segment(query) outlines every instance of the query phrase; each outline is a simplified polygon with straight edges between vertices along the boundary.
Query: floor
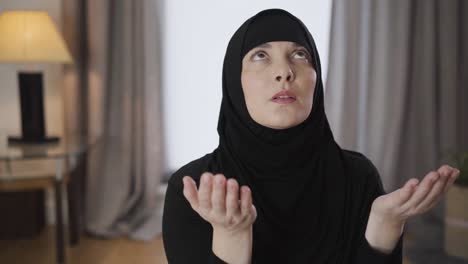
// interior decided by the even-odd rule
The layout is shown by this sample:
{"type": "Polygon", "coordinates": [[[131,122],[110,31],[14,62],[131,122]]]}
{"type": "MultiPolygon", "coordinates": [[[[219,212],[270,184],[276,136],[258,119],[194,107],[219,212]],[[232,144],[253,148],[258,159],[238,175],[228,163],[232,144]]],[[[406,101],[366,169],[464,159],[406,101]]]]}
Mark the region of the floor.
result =
{"type": "MultiPolygon", "coordinates": [[[[141,242],[124,239],[102,240],[83,236],[78,247],[67,248],[68,264],[105,264],[109,263],[116,264],[167,264],[163,248],[162,238],[158,237],[150,242],[141,242]]],[[[5,264],[48,264],[55,263],[54,232],[54,227],[47,227],[37,239],[31,240],[5,241],[0,241],[0,263],[5,264]]]]}
{"type": "MultiPolygon", "coordinates": [[[[444,250],[444,235],[443,222],[440,218],[429,215],[418,217],[407,223],[407,232],[409,239],[404,241],[404,255],[409,259],[411,264],[468,264],[468,259],[464,259],[457,257],[447,255],[444,250]]],[[[466,250],[468,250],[468,245],[466,245],[466,250]]]]}
{"type": "MultiPolygon", "coordinates": [[[[167,264],[166,260],[161,237],[156,237],[152,242],[141,242],[124,239],[102,240],[83,236],[78,247],[67,248],[68,264],[106,264],[110,263],[115,264],[167,264]]],[[[468,264],[468,260],[447,256],[442,249],[443,234],[439,221],[428,218],[418,218],[418,220],[410,222],[407,226],[404,244],[404,259],[403,264],[468,264]]],[[[46,264],[54,263],[55,259],[54,242],[54,227],[47,227],[37,239],[31,240],[0,241],[0,263],[5,264],[46,264]]]]}

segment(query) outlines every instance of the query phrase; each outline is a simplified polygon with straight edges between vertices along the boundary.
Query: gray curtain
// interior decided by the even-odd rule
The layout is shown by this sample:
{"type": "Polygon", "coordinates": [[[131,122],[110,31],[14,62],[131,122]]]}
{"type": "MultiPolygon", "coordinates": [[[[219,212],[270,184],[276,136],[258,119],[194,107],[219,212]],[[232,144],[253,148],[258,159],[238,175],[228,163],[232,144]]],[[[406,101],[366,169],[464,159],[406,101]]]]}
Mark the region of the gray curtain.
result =
{"type": "Polygon", "coordinates": [[[327,78],[326,101],[326,111],[337,140],[342,147],[356,150],[365,153],[375,163],[381,174],[385,189],[391,191],[398,188],[411,177],[421,178],[428,172],[437,168],[448,160],[447,153],[468,149],[468,107],[466,103],[468,99],[467,63],[468,27],[468,2],[460,0],[429,1],[425,0],[388,0],[384,1],[362,0],[335,0],[333,4],[330,43],[330,62],[327,78]]]}
{"type": "Polygon", "coordinates": [[[159,191],[164,160],[163,149],[161,89],[159,61],[160,47],[159,31],[160,25],[159,2],[155,0],[127,1],[122,0],[116,1],[64,0],[63,4],[65,25],[69,32],[66,38],[73,46],[75,64],[65,70],[65,89],[67,124],[66,132],[70,134],[79,132],[88,134],[90,141],[100,138],[99,142],[88,154],[88,175],[86,180],[85,227],[89,233],[103,237],[127,236],[140,240],[149,240],[161,234],[162,207],[163,198],[159,191]]]}
{"type": "MultiPolygon", "coordinates": [[[[454,165],[447,155],[468,150],[468,1],[460,0],[380,0],[334,0],[332,12],[329,65],[325,98],[326,111],[337,141],[342,147],[362,152],[372,160],[380,172],[385,190],[389,192],[401,187],[408,179],[415,177],[421,179],[429,172],[446,163],[454,165]]],[[[416,263],[466,263],[446,255],[443,249],[444,207],[445,201],[441,201],[433,210],[408,222],[404,254],[416,263]]]]}

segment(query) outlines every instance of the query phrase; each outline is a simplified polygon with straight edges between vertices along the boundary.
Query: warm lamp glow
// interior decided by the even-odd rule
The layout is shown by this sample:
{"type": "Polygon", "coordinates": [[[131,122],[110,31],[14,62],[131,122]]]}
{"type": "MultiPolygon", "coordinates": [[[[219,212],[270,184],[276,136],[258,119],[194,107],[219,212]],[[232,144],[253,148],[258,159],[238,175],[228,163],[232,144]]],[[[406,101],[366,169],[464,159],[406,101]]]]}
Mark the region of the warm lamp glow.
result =
{"type": "Polygon", "coordinates": [[[49,15],[45,12],[41,11],[7,11],[0,14],[0,62],[36,62],[40,63],[47,62],[52,62],[71,63],[72,59],[63,39],[49,15]]]}

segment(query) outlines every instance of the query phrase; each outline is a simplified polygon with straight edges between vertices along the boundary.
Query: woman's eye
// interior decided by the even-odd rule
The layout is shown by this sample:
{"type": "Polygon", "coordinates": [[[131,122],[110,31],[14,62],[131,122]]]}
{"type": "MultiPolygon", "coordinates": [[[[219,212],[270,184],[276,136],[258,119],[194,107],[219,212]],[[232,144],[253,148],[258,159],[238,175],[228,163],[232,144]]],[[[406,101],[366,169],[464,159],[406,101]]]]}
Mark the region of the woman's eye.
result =
{"type": "Polygon", "coordinates": [[[265,58],[266,56],[266,54],[264,52],[260,51],[256,53],[255,53],[252,58],[254,59],[252,60],[260,60],[265,58]]]}
{"type": "MultiPolygon", "coordinates": [[[[267,54],[263,51],[258,51],[252,55],[252,60],[256,61],[265,59],[267,56],[267,54]]],[[[297,55],[298,57],[299,55],[299,59],[304,59],[309,60],[309,56],[308,52],[301,50],[298,51],[294,52],[293,56],[294,56],[295,59],[297,55]]]]}
{"type": "Polygon", "coordinates": [[[298,55],[301,57],[299,58],[305,59],[309,59],[308,53],[304,51],[298,51],[293,55],[298,55]]]}

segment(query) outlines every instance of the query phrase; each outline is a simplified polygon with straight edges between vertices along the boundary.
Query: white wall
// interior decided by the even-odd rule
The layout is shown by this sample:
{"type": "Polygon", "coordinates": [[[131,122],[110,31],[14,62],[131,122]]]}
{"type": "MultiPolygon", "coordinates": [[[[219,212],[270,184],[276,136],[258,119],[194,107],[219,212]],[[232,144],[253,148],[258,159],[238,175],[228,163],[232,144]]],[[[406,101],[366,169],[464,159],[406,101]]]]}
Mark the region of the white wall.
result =
{"type": "Polygon", "coordinates": [[[212,1],[166,0],[164,4],[163,35],[163,86],[166,145],[168,171],[175,170],[187,163],[210,152],[217,147],[219,138],[216,129],[222,92],[221,90],[222,64],[226,48],[229,40],[237,28],[247,19],[263,9],[274,8],[281,8],[290,12],[304,22],[315,39],[322,62],[323,74],[325,80],[328,61],[328,49],[331,9],[332,0],[311,0],[269,1],[265,0],[249,1],[245,0],[229,1],[212,1]]]}

